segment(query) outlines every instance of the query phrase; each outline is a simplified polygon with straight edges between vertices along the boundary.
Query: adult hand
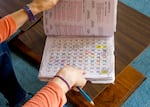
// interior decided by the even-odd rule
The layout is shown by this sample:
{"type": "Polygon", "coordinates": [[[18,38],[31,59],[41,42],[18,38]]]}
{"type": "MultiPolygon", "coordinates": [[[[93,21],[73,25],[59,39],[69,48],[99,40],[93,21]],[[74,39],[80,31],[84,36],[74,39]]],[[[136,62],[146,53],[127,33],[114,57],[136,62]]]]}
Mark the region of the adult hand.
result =
{"type": "MultiPolygon", "coordinates": [[[[73,88],[78,86],[82,88],[86,83],[86,80],[84,76],[85,71],[84,71],[80,69],[74,68],[68,65],[65,66],[61,69],[59,71],[56,75],[58,75],[64,78],[68,83],[70,87],[76,90],[76,88],[73,88]]],[[[56,82],[66,93],[68,91],[68,87],[67,87],[66,83],[59,78],[55,77],[52,81],[56,82]]]]}
{"type": "Polygon", "coordinates": [[[53,7],[57,4],[59,0],[33,0],[29,5],[33,13],[36,14],[49,9],[53,7]]]}
{"type": "MultiPolygon", "coordinates": [[[[33,14],[34,15],[35,15],[48,9],[50,9],[56,5],[59,0],[33,0],[32,2],[28,4],[29,7],[33,14]]],[[[29,18],[28,14],[26,13],[24,9],[21,9],[17,11],[10,14],[13,18],[16,24],[16,27],[17,29],[21,27],[29,18]]]]}

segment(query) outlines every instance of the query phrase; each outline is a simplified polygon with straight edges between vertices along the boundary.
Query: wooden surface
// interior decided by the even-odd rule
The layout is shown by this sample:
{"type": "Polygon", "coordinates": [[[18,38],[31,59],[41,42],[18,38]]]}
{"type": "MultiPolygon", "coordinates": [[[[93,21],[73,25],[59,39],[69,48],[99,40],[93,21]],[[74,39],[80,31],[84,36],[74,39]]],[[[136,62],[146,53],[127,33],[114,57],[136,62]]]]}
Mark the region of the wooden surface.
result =
{"type": "MultiPolygon", "coordinates": [[[[147,17],[143,15],[128,7],[121,3],[119,3],[118,6],[117,28],[117,32],[115,34],[115,61],[116,59],[115,65],[116,75],[124,69],[139,53],[143,51],[146,46],[150,43],[150,19],[147,17]]],[[[42,56],[42,54],[44,47],[46,37],[44,34],[42,23],[41,19],[36,25],[22,34],[16,39],[21,43],[19,46],[15,39],[12,41],[10,46],[24,53],[29,57],[26,58],[33,59],[32,62],[36,61],[39,65],[41,58],[37,56],[42,56]],[[24,46],[27,46],[26,49],[24,46]]],[[[23,6],[27,1],[14,0],[12,1],[8,0],[2,1],[4,0],[0,0],[1,4],[0,5],[0,15],[3,16],[23,6]],[[9,5],[8,2],[12,2],[9,5]]],[[[84,90],[95,100],[97,105],[97,102],[99,97],[98,96],[102,94],[107,89],[108,85],[106,85],[98,84],[99,85],[89,83],[85,86],[84,90]]],[[[85,107],[89,106],[89,103],[85,100],[84,99],[80,93],[77,94],[73,92],[69,92],[67,95],[69,100],[74,102],[73,103],[76,105],[81,105],[81,107],[85,107]],[[80,96],[79,98],[77,97],[80,96]]],[[[125,97],[129,96],[132,92],[126,94],[127,96],[125,97]]],[[[22,32],[26,28],[22,27],[22,32]]],[[[126,100],[124,99],[123,98],[122,103],[126,100]]],[[[119,101],[118,104],[122,104],[119,101]]],[[[124,97],[124,96],[125,95],[121,96],[124,97]]]]}
{"type": "Polygon", "coordinates": [[[129,97],[129,94],[130,96],[140,84],[146,79],[144,75],[143,75],[139,72],[137,71],[129,65],[125,68],[125,69],[120,72],[116,77],[115,84],[108,85],[108,87],[104,89],[102,93],[100,93],[96,98],[95,96],[94,100],[96,107],[120,107],[125,100],[129,97]]]}
{"type": "Polygon", "coordinates": [[[121,3],[119,3],[118,8],[117,28],[117,32],[115,34],[115,47],[116,65],[116,70],[117,74],[119,72],[128,64],[139,54],[150,44],[150,18],[147,17],[121,3]]]}
{"type": "MultiPolygon", "coordinates": [[[[129,65],[126,68],[120,72],[116,77],[115,83],[113,84],[107,85],[103,91],[98,94],[93,98],[94,104],[95,102],[95,107],[120,107],[122,104],[132,93],[145,79],[145,76],[139,72],[137,71],[129,65]]],[[[87,102],[84,98],[85,97],[80,96],[79,93],[75,92],[69,92],[69,100],[74,103],[75,106],[78,107],[93,107],[92,105],[87,102]],[[76,99],[72,98],[73,95],[74,97],[75,95],[76,99]]]]}

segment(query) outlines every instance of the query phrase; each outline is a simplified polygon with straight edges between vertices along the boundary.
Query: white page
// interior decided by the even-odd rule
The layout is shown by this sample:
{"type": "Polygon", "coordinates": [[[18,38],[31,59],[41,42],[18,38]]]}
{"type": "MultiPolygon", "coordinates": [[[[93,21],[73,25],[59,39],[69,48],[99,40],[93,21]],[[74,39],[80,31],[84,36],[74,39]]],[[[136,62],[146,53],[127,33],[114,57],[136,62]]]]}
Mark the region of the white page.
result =
{"type": "Polygon", "coordinates": [[[71,38],[65,37],[47,37],[42,60],[39,72],[39,78],[42,80],[48,80],[54,76],[58,71],[59,69],[65,65],[69,65],[82,69],[86,71],[85,77],[89,80],[94,83],[113,83],[114,81],[115,76],[114,65],[114,36],[110,36],[112,37],[69,37],[71,38]]]}
{"type": "Polygon", "coordinates": [[[109,36],[113,35],[115,28],[116,22],[114,18],[116,18],[116,0],[60,0],[60,2],[52,9],[45,11],[43,15],[44,21],[44,28],[46,35],[59,35],[64,36],[68,35],[89,36],[98,36],[102,35],[105,36],[109,36]]]}

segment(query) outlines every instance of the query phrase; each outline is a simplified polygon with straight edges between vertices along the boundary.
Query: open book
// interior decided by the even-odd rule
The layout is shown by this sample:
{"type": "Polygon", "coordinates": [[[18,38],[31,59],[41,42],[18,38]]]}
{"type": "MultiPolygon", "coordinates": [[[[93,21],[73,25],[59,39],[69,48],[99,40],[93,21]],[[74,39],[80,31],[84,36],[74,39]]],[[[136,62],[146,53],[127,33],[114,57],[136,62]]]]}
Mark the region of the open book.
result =
{"type": "Polygon", "coordinates": [[[58,71],[63,66],[68,64],[86,71],[85,78],[94,83],[113,83],[115,79],[114,60],[114,33],[116,29],[116,22],[117,0],[61,0],[53,9],[45,11],[43,14],[44,30],[47,37],[43,54],[42,61],[40,66],[39,75],[40,80],[48,80],[54,76],[58,71]]]}

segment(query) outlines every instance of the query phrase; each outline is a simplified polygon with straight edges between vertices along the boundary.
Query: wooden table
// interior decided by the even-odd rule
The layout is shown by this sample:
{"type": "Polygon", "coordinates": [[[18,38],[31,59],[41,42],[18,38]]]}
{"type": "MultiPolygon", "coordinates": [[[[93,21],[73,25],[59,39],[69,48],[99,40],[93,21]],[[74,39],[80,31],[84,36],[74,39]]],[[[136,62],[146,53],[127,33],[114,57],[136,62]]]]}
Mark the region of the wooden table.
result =
{"type": "MultiPolygon", "coordinates": [[[[117,31],[115,34],[115,61],[116,59],[115,65],[116,75],[117,75],[135,58],[139,53],[143,51],[145,47],[147,47],[150,42],[150,18],[149,18],[130,8],[119,2],[118,7],[117,27],[117,31]]],[[[35,63],[36,62],[39,66],[40,64],[41,58],[44,47],[46,36],[45,36],[43,31],[42,20],[38,20],[40,21],[34,25],[32,28],[28,29],[28,26],[32,23],[28,22],[21,28],[22,33],[11,41],[10,44],[11,47],[14,47],[15,50],[18,50],[28,57],[25,58],[28,58],[31,63],[35,63]]],[[[12,0],[9,8],[4,8],[9,6],[8,5],[7,3],[2,3],[3,2],[8,2],[11,0],[0,0],[1,3],[0,10],[6,10],[4,11],[0,11],[2,16],[6,15],[8,13],[12,12],[12,10],[16,10],[21,7],[28,2],[17,0],[12,0]],[[16,5],[18,6],[16,9],[16,5]],[[19,6],[17,5],[20,4],[19,6]]],[[[100,84],[97,85],[88,83],[85,87],[84,89],[94,100],[98,101],[100,99],[97,99],[99,94],[101,93],[106,89],[107,89],[108,85],[104,85],[100,84]]],[[[79,107],[90,107],[89,103],[85,100],[83,98],[80,94],[81,93],[77,93],[70,91],[67,95],[69,100],[74,104],[79,107]],[[81,97],[76,97],[79,96],[81,97]]],[[[123,103],[126,99],[127,97],[121,102],[123,103]]],[[[100,102],[96,102],[97,104],[100,102]]],[[[133,68],[128,67],[131,69],[133,68]]],[[[38,16],[41,17],[41,15],[38,16]]]]}

